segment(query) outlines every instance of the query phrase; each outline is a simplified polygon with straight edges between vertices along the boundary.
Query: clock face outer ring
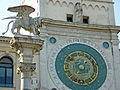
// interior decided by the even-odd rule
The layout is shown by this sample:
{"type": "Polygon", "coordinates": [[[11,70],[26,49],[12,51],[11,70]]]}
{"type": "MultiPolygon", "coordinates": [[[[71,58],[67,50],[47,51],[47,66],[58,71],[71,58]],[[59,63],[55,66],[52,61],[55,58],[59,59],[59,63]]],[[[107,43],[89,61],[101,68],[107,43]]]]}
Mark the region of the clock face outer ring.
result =
{"type": "Polygon", "coordinates": [[[71,44],[67,46],[61,49],[61,50],[58,54],[56,58],[56,60],[55,65],[57,74],[60,79],[65,85],[73,90],[73,89],[84,90],[88,90],[88,89],[92,90],[96,90],[101,87],[105,80],[107,75],[107,68],[103,58],[96,50],[91,47],[88,46],[83,44],[71,44]],[[74,57],[72,58],[76,57],[75,58],[80,57],[80,59],[75,61],[75,60],[73,61],[69,59],[67,59],[68,62],[67,63],[68,67],[66,68],[69,70],[65,70],[64,68],[66,64],[65,61],[66,58],[68,58],[68,56],[74,57]],[[90,58],[85,61],[90,60],[91,60],[91,64],[93,65],[89,66],[90,64],[89,65],[83,64],[82,63],[84,63],[85,56],[86,57],[90,58]],[[98,70],[93,71],[91,74],[90,76],[89,74],[90,69],[89,71],[90,66],[92,70],[92,67],[94,67],[93,63],[94,64],[98,64],[95,66],[96,70],[98,66],[98,70]],[[82,55],[78,55],[78,54],[76,51],[79,51],[80,54],[82,51],[82,55]],[[82,75],[84,75],[83,77],[88,77],[85,79],[81,79],[82,75]],[[74,64],[70,65],[69,63],[71,62],[71,63],[75,62],[76,64],[76,65],[74,64]],[[74,52],[76,53],[72,55],[73,56],[69,55],[73,52],[74,52]],[[75,70],[76,67],[76,72],[73,71],[73,69],[75,70]],[[87,68],[89,70],[86,70],[83,68],[87,68]],[[77,75],[76,75],[78,71],[78,73],[81,73],[77,75]],[[82,57],[84,57],[82,62],[82,57]],[[88,75],[85,75],[87,72],[88,75]],[[86,54],[87,52],[88,54],[88,55],[86,54]],[[77,56],[74,55],[77,54],[77,55],[77,56]],[[71,67],[72,67],[74,68],[70,68],[71,67]],[[83,71],[82,68],[84,69],[83,71]],[[81,74],[81,77],[78,76],[80,76],[81,74]],[[78,64],[79,62],[79,66],[78,64]],[[66,73],[67,71],[67,75],[66,73]],[[80,69],[81,68],[81,71],[80,69]]]}
{"type": "MultiPolygon", "coordinates": [[[[50,50],[50,53],[48,61],[48,70],[51,78],[54,83],[58,89],[63,90],[72,90],[76,89],[75,90],[79,89],[90,90],[109,90],[110,86],[112,85],[113,69],[111,65],[112,65],[111,60],[108,61],[106,58],[106,57],[103,51],[101,51],[101,49],[94,43],[90,41],[78,39],[70,39],[68,40],[59,42],[57,46],[56,46],[50,50]],[[93,57],[98,64],[99,61],[101,61],[96,59],[97,57],[95,56],[99,56],[99,58],[103,61],[101,62],[100,62],[101,64],[99,64],[98,73],[99,71],[97,78],[91,83],[87,85],[79,85],[70,80],[66,75],[66,73],[62,73],[65,75],[64,81],[61,77],[61,75],[60,75],[58,70],[60,70],[60,72],[64,72],[64,66],[62,67],[63,69],[56,68],[60,66],[61,65],[57,65],[57,59],[60,53],[63,50],[67,47],[72,46],[70,45],[75,45],[76,47],[76,45],[84,47],[84,49],[85,49],[87,50],[80,49],[75,50],[75,48],[72,49],[74,50],[68,53],[69,54],[74,51],[83,51],[87,53],[93,57]],[[101,80],[103,81],[99,81],[101,73],[102,74],[104,74],[104,79],[101,80]],[[70,84],[66,84],[65,81],[67,79],[69,83],[70,81],[70,84]],[[95,85],[99,85],[94,89],[90,87],[97,86],[95,85]],[[101,65],[102,65],[102,62],[104,65],[102,66],[105,66],[103,68],[101,67],[100,66],[101,65]],[[104,68],[105,73],[101,70],[104,68]],[[96,54],[92,54],[93,51],[96,54]],[[92,52],[88,52],[91,50],[92,50],[92,52]],[[109,64],[109,68],[108,66],[109,64]],[[85,48],[86,47],[88,48],[85,48]],[[100,83],[97,83],[98,82],[100,83]],[[77,88],[74,88],[75,87],[77,88]]],[[[64,55],[61,56],[65,57],[65,53],[64,55]]],[[[61,64],[65,65],[62,63],[61,63],[61,64]]],[[[64,59],[63,62],[65,61],[64,59]]],[[[64,77],[63,75],[62,77],[64,77]]]]}

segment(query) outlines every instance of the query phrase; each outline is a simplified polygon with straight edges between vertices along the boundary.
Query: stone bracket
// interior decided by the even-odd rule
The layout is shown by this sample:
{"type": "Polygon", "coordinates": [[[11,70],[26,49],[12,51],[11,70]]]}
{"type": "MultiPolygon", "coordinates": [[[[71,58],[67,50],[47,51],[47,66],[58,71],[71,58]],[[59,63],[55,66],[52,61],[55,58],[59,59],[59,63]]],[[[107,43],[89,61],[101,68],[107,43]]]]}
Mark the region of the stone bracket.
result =
{"type": "Polygon", "coordinates": [[[43,43],[44,41],[39,38],[38,38],[31,36],[26,36],[24,35],[20,36],[22,35],[18,36],[20,35],[13,37],[10,42],[10,47],[18,52],[18,54],[22,53],[24,48],[32,49],[33,53],[34,54],[40,51],[41,50],[42,50],[43,43]]]}

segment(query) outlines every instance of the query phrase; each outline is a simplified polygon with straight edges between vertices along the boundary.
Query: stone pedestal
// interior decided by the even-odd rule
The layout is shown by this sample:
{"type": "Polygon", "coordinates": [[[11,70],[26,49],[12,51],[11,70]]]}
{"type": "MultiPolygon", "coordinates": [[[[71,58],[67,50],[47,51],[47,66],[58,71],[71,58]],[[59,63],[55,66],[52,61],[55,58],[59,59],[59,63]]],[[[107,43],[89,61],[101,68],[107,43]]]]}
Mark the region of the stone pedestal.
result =
{"type": "Polygon", "coordinates": [[[33,60],[34,54],[39,53],[42,48],[43,44],[43,40],[41,40],[37,37],[28,36],[18,35],[20,36],[16,36],[12,38],[10,42],[10,46],[11,48],[16,50],[19,55],[20,64],[17,69],[17,73],[20,74],[21,78],[21,90],[31,90],[31,78],[36,68],[36,64],[32,62],[33,60]]]}

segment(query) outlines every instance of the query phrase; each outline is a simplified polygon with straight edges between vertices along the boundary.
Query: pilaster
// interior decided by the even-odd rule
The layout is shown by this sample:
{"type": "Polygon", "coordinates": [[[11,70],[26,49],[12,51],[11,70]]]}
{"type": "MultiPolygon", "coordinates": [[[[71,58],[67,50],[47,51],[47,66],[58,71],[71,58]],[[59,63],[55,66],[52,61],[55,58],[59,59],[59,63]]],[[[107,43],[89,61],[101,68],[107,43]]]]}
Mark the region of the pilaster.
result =
{"type": "Polygon", "coordinates": [[[33,61],[33,58],[35,54],[40,52],[40,50],[42,50],[43,43],[43,39],[42,41],[39,37],[28,36],[22,35],[18,35],[14,37],[13,37],[10,42],[10,47],[15,50],[16,50],[19,55],[20,64],[17,68],[17,73],[20,74],[21,84],[21,90],[30,90],[32,89],[31,84],[32,75],[33,75],[36,68],[36,63],[31,62],[33,61]]]}
{"type": "Polygon", "coordinates": [[[118,44],[119,46],[119,41],[117,40],[113,40],[111,41],[112,47],[112,52],[113,58],[114,72],[115,88],[116,90],[120,90],[120,84],[119,86],[120,77],[119,79],[120,72],[120,68],[119,70],[120,65],[119,67],[120,63],[119,53],[118,44]]]}

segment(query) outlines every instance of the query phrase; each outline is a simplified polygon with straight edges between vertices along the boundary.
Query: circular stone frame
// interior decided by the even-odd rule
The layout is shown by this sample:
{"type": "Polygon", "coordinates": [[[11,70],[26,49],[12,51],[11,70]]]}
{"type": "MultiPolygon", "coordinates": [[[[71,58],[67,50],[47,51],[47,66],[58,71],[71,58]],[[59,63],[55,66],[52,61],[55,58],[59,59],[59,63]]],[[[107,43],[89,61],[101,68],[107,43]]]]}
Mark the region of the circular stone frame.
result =
{"type": "MultiPolygon", "coordinates": [[[[113,80],[113,72],[112,59],[108,59],[107,55],[103,52],[105,51],[102,51],[100,47],[93,42],[92,42],[88,40],[84,39],[72,38],[74,39],[69,39],[62,41],[64,40],[58,40],[60,41],[56,44],[58,45],[56,45],[47,52],[50,53],[47,64],[49,65],[47,65],[48,67],[48,72],[50,77],[52,81],[51,83],[53,83],[56,87],[57,89],[62,90],[72,90],[71,87],[66,86],[61,80],[58,76],[57,71],[56,73],[55,61],[56,63],[56,58],[59,52],[65,47],[72,44],[81,44],[86,45],[92,48],[93,48],[93,50],[97,51],[103,58],[106,64],[107,68],[107,74],[106,79],[102,85],[103,86],[99,87],[100,88],[96,90],[110,90],[108,89],[112,86],[113,80]]],[[[89,90],[91,90],[90,88],[89,90]]]]}
{"type": "Polygon", "coordinates": [[[103,45],[104,48],[109,48],[109,43],[108,42],[104,42],[103,45]]]}
{"type": "Polygon", "coordinates": [[[51,37],[49,40],[51,44],[52,42],[52,44],[56,43],[56,38],[55,37],[51,37]]]}
{"type": "MultiPolygon", "coordinates": [[[[107,67],[103,58],[96,50],[91,47],[84,44],[81,44],[75,43],[73,44],[67,45],[66,47],[62,48],[60,52],[58,54],[56,58],[55,65],[56,71],[58,76],[63,83],[68,87],[73,90],[96,90],[101,87],[105,80],[107,75],[107,67]],[[70,54],[73,52],[75,52],[76,51],[81,51],[85,53],[83,53],[85,58],[86,57],[88,56],[84,55],[87,53],[92,57],[93,57],[96,62],[98,65],[98,71],[97,69],[95,74],[95,72],[91,73],[91,76],[86,79],[83,79],[81,80],[80,78],[80,82],[81,81],[83,80],[85,82],[86,82],[85,85],[83,84],[84,85],[80,84],[80,85],[77,83],[75,83],[78,82],[79,82],[79,78],[76,78],[74,73],[71,73],[71,71],[69,70],[70,73],[68,74],[71,74],[71,76],[68,77],[68,75],[66,75],[66,73],[64,69],[64,66],[65,60],[69,55],[70,54]],[[68,78],[70,77],[74,80],[72,80],[68,78]],[[96,75],[95,77],[97,78],[93,78],[94,75],[96,75]],[[75,82],[75,79],[78,81],[75,82]],[[98,74],[98,75],[96,74],[97,72],[98,74]]],[[[90,62],[93,62],[92,58],[90,58],[88,59],[92,61],[90,62]]],[[[83,72],[82,74],[84,74],[83,72]]],[[[86,76],[88,76],[87,74],[86,76]]],[[[94,63],[93,64],[94,66],[94,63]]]]}

